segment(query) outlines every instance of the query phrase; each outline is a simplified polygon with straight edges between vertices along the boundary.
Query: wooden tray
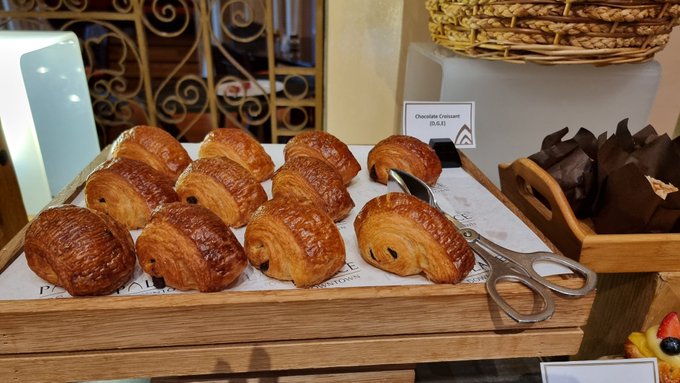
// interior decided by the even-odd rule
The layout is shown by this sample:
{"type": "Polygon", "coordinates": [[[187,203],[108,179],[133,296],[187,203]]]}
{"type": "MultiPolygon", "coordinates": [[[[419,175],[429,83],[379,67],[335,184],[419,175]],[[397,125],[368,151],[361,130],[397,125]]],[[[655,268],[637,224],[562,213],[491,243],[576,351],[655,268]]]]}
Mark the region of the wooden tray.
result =
{"type": "Polygon", "coordinates": [[[577,219],[569,205],[565,196],[557,182],[543,169],[534,162],[526,158],[521,158],[510,164],[500,164],[499,171],[502,191],[559,249],[563,254],[584,264],[599,273],[632,273],[666,271],[680,271],[680,234],[673,233],[663,234],[596,234],[588,221],[577,219]],[[539,193],[548,202],[548,207],[536,198],[535,192],[539,193]]]}
{"type": "MultiPolygon", "coordinates": [[[[248,292],[225,291],[220,293],[122,297],[98,297],[46,300],[0,301],[0,376],[9,381],[59,381],[131,377],[333,368],[337,367],[398,365],[424,362],[575,354],[584,335],[580,328],[587,320],[595,294],[579,299],[570,299],[555,295],[556,308],[554,317],[542,323],[519,325],[506,316],[488,297],[483,284],[441,285],[374,287],[248,292]]],[[[108,155],[105,150],[51,204],[69,202],[79,191],[87,174],[108,155]]],[[[529,311],[536,304],[524,287],[506,284],[503,292],[523,311],[529,311]]],[[[24,229],[0,253],[0,272],[21,253],[24,229]]],[[[507,199],[465,158],[463,166],[507,205],[507,199]]],[[[561,283],[574,287],[582,285],[580,278],[564,279],[561,283]]]]}

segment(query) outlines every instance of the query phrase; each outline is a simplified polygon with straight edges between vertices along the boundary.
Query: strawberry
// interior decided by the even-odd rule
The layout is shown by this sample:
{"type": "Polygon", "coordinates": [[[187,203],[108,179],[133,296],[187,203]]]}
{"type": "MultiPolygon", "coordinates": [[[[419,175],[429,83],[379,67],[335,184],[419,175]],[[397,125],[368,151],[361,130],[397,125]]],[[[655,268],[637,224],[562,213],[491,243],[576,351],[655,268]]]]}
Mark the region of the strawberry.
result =
{"type": "Polygon", "coordinates": [[[669,312],[664,318],[661,323],[657,332],[657,339],[663,339],[669,337],[680,338],[680,320],[677,312],[669,312]]]}

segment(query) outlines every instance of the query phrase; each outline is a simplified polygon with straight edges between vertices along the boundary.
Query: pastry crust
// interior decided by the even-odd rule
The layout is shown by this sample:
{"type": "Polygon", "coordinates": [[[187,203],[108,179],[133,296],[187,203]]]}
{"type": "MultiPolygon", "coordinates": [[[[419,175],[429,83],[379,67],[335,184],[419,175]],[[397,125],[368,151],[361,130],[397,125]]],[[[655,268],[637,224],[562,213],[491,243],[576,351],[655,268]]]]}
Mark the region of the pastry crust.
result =
{"type": "Polygon", "coordinates": [[[274,170],[274,164],[271,158],[266,152],[262,145],[249,134],[241,129],[237,128],[221,128],[212,131],[206,135],[199,149],[199,158],[218,157],[227,157],[236,162],[249,171],[260,182],[270,178],[274,170]]]}
{"type": "Polygon", "coordinates": [[[202,292],[213,292],[223,290],[238,278],[248,264],[242,246],[231,231],[218,216],[203,206],[180,203],[164,204],[153,213],[150,223],[145,227],[137,240],[136,248],[140,264],[144,271],[153,277],[163,278],[166,284],[181,290],[189,290],[196,289],[202,292]]]}
{"type": "Polygon", "coordinates": [[[136,229],[144,227],[150,219],[151,213],[155,208],[164,203],[176,202],[180,199],[174,189],[174,184],[173,180],[144,163],[136,160],[121,157],[110,159],[100,165],[88,176],[84,190],[87,207],[106,213],[130,229],[136,229]]]}
{"type": "Polygon", "coordinates": [[[74,296],[110,294],[127,282],[133,274],[136,261],[133,241],[128,230],[112,218],[100,212],[72,205],[60,205],[43,210],[29,225],[25,235],[24,248],[27,262],[30,269],[47,282],[65,288],[68,293],[74,296]]]}
{"type": "Polygon", "coordinates": [[[246,229],[244,247],[250,263],[270,277],[282,280],[292,280],[297,287],[309,287],[320,283],[328,279],[341,269],[345,262],[345,245],[339,231],[329,216],[319,208],[310,202],[285,198],[276,198],[265,203],[256,211],[246,229]]]}
{"type": "Polygon", "coordinates": [[[249,221],[251,215],[261,204],[267,200],[267,195],[261,184],[255,179],[251,173],[236,162],[226,157],[212,157],[199,159],[191,163],[180,176],[176,184],[176,189],[181,201],[189,203],[196,203],[209,209],[220,217],[225,224],[232,227],[242,227],[249,221]]]}
{"type": "Polygon", "coordinates": [[[394,135],[382,140],[375,145],[368,154],[367,164],[371,178],[376,181],[381,183],[386,184],[388,179],[388,170],[392,168],[403,170],[412,174],[419,178],[431,186],[435,185],[442,171],[441,163],[435,151],[429,146],[415,137],[403,135],[394,135]]]}
{"type": "Polygon", "coordinates": [[[272,194],[274,198],[281,197],[295,197],[308,200],[321,208],[336,222],[346,217],[355,205],[340,175],[329,165],[324,161],[314,157],[301,156],[292,158],[278,169],[272,180],[272,194]]]}
{"type": "MultiPolygon", "coordinates": [[[[659,371],[659,379],[660,383],[680,383],[680,368],[676,368],[667,362],[657,358],[657,362],[659,371]]],[[[624,345],[624,354],[626,358],[647,358],[640,351],[636,345],[627,339],[624,345]]]]}
{"type": "Polygon", "coordinates": [[[317,158],[325,161],[337,171],[341,176],[345,185],[348,185],[361,169],[360,165],[347,146],[347,145],[334,136],[328,133],[320,131],[310,131],[299,134],[291,139],[284,147],[284,154],[286,162],[295,157],[302,156],[308,156],[317,158]]]}
{"type": "Polygon", "coordinates": [[[112,157],[124,157],[138,160],[167,175],[175,181],[181,173],[188,165],[192,161],[184,148],[172,135],[160,128],[149,126],[139,125],[125,131],[113,142],[111,153],[112,157]]]}
{"type": "Polygon", "coordinates": [[[413,196],[401,193],[389,193],[370,200],[361,210],[355,220],[354,225],[361,256],[370,264],[383,270],[402,276],[424,273],[429,280],[436,283],[458,283],[468,274],[474,265],[474,256],[472,250],[452,222],[437,210],[413,196]]]}

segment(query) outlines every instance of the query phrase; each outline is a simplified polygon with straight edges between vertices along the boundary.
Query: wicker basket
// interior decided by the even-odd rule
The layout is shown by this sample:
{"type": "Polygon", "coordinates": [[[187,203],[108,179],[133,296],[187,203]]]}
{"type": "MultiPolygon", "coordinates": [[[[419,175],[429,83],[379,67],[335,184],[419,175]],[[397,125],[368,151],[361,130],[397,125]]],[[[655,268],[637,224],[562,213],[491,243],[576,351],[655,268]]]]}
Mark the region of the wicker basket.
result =
{"type": "Polygon", "coordinates": [[[516,62],[534,62],[546,64],[614,64],[648,61],[657,52],[663,49],[669,39],[673,26],[677,25],[680,12],[680,0],[606,0],[602,1],[586,0],[469,0],[425,0],[430,16],[429,29],[434,42],[469,57],[516,62]]]}

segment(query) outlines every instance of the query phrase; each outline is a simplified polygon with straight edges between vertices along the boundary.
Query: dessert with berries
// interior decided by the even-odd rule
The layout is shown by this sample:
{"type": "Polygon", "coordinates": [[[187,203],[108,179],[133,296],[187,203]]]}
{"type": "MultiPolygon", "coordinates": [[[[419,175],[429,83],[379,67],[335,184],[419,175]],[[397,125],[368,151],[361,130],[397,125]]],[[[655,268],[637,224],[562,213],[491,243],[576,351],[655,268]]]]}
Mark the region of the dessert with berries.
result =
{"type": "Polygon", "coordinates": [[[658,326],[652,326],[644,332],[634,332],[630,334],[624,345],[625,355],[628,358],[643,358],[656,357],[658,360],[660,383],[680,383],[680,320],[677,312],[670,312],[664,318],[658,326]]]}

